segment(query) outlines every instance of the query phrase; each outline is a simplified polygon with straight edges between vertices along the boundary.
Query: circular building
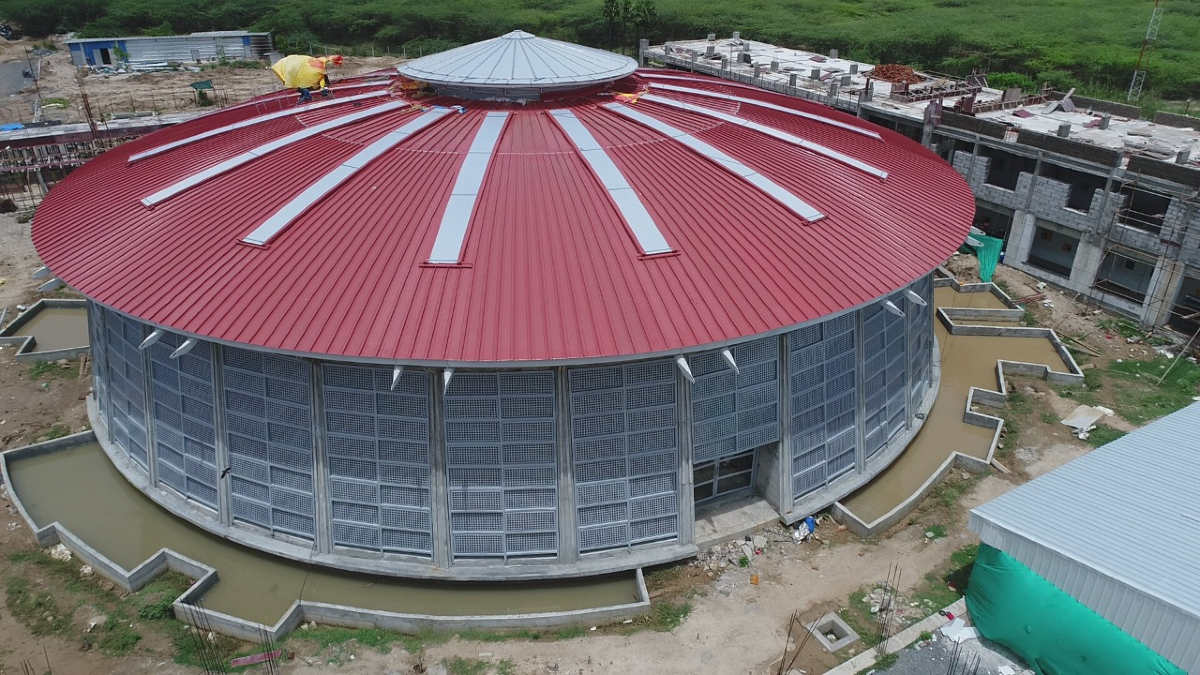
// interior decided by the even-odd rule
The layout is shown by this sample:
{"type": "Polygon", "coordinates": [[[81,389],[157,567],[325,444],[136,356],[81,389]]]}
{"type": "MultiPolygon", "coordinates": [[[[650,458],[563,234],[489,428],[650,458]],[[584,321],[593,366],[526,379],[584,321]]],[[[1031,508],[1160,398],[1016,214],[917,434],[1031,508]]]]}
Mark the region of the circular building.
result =
{"type": "Polygon", "coordinates": [[[340,568],[407,576],[469,579],[567,576],[631,568],[693,554],[731,498],[761,499],[789,523],[829,504],[880,472],[902,450],[934,398],[931,271],[964,241],[973,211],[972,194],[954,170],[917,143],[821,105],[703,76],[642,69],[625,57],[516,32],[336,85],[336,97],[297,107],[290,91],[259,98],[132,141],[88,163],[55,188],[35,215],[32,239],[53,273],[89,298],[94,364],[93,426],[110,456],[130,481],[180,517],[248,546],[340,568]]]}

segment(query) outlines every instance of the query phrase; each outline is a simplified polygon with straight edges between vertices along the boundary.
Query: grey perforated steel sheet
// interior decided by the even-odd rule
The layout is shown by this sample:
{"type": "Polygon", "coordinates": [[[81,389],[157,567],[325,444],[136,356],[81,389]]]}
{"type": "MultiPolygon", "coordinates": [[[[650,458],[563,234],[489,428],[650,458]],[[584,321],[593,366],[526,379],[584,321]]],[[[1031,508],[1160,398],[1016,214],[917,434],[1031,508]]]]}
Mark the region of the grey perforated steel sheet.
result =
{"type": "Polygon", "coordinates": [[[326,439],[329,461],[329,490],[332,503],[332,536],[334,545],[370,550],[430,556],[432,552],[432,522],[430,489],[429,418],[430,375],[422,369],[403,373],[392,389],[392,368],[327,364],[322,365],[326,439]]]}
{"type": "Polygon", "coordinates": [[[308,363],[300,359],[222,346],[225,406],[232,486],[232,508],[234,518],[277,532],[309,539],[314,538],[314,513],[311,408],[311,386],[308,363]]]}
{"type": "Polygon", "coordinates": [[[569,370],[580,552],[584,553],[678,537],[676,366],[670,359],[604,368],[578,368],[569,370]]]}
{"type": "Polygon", "coordinates": [[[170,356],[184,341],[184,337],[167,332],[155,344],[148,348],[152,378],[152,414],[157,467],[159,481],[187,497],[213,509],[218,509],[216,455],[214,425],[214,401],[212,344],[200,341],[191,350],[175,359],[170,356]]]}

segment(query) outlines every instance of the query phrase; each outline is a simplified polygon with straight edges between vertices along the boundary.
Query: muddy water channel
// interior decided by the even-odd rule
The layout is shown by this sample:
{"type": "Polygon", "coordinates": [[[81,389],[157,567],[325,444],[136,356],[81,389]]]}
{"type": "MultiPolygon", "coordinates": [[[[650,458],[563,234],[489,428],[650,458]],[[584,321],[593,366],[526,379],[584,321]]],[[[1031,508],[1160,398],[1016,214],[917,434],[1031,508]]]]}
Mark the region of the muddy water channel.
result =
{"type": "Polygon", "coordinates": [[[87,311],[84,306],[77,307],[43,307],[13,333],[17,336],[34,336],[35,342],[33,353],[47,352],[87,346],[89,341],[87,318],[87,311]]]}
{"type": "MultiPolygon", "coordinates": [[[[1049,339],[1038,337],[982,337],[951,335],[936,319],[934,325],[941,362],[941,382],[937,399],[920,432],[896,461],[872,481],[843,501],[843,505],[865,523],[872,523],[890,512],[919,490],[922,486],[955,451],[985,460],[990,449],[995,430],[964,423],[963,418],[969,389],[974,386],[998,391],[997,359],[1048,365],[1052,370],[1065,372],[1069,369],[1049,339]]],[[[1005,309],[1000,299],[989,293],[959,293],[949,287],[937,287],[935,291],[935,306],[1005,309]]],[[[978,322],[963,320],[962,324],[974,324],[978,322]]]]}
{"type": "Polygon", "coordinates": [[[14,490],[39,528],[56,521],[128,571],[164,547],[218,569],[219,582],[201,598],[206,608],[272,626],[302,593],[304,600],[393,612],[449,616],[517,614],[568,611],[637,602],[637,588],[633,573],[575,580],[528,583],[441,583],[337,572],[260,553],[202,531],[163,510],[126,481],[95,443],[9,463],[14,490]]]}

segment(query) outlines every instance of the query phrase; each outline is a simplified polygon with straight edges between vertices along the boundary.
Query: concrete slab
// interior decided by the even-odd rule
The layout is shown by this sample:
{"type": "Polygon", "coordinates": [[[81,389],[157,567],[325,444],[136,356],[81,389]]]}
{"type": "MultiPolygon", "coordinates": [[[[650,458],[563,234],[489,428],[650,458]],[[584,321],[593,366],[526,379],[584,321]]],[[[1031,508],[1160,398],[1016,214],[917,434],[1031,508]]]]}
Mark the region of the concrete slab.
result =
{"type": "Polygon", "coordinates": [[[698,548],[703,550],[724,542],[743,537],[763,527],[780,520],[780,516],[761,496],[749,495],[744,497],[707,506],[699,506],[696,511],[695,538],[698,548]]]}

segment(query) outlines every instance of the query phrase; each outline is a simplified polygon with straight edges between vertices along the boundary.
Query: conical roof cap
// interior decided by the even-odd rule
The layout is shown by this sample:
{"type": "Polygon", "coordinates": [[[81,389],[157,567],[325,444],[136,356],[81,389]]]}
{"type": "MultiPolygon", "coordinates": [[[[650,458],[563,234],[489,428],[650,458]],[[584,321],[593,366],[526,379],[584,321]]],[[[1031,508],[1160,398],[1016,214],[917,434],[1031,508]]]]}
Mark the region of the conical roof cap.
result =
{"type": "Polygon", "coordinates": [[[475,98],[520,96],[526,98],[537,98],[541,93],[582,88],[614,81],[633,72],[638,66],[633,59],[607,51],[540,37],[524,31],[517,30],[499,37],[416,59],[397,67],[400,74],[412,79],[431,84],[443,94],[475,98]]]}

